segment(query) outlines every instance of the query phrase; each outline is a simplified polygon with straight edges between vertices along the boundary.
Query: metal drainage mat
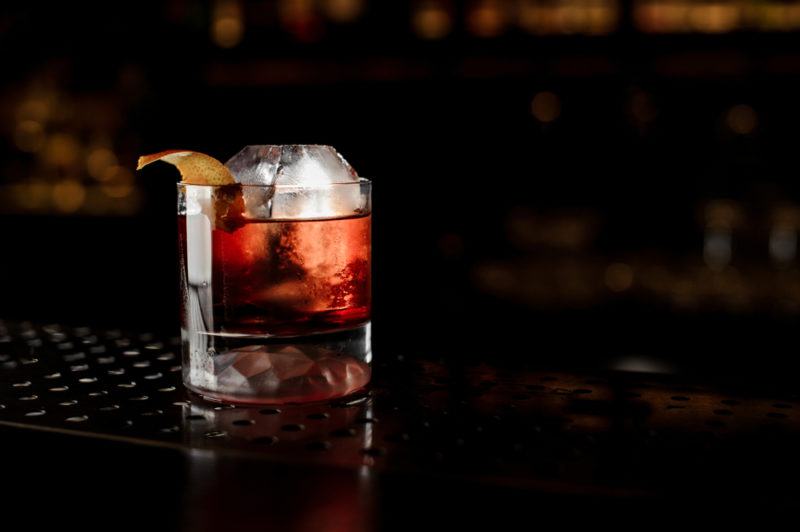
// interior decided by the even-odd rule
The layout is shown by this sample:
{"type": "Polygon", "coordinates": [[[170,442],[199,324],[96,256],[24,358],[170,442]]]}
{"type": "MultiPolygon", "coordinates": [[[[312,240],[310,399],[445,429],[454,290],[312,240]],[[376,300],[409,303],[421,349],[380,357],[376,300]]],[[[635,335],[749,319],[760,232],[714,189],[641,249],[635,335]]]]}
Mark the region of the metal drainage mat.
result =
{"type": "Polygon", "coordinates": [[[608,373],[597,376],[578,373],[511,370],[492,367],[377,356],[374,380],[368,393],[328,403],[274,407],[235,407],[205,402],[185,391],[180,382],[179,339],[88,328],[0,322],[0,425],[219,452],[290,463],[321,464],[352,468],[366,467],[423,474],[441,474],[545,489],[631,495],[659,493],[678,487],[701,490],[713,486],[728,490],[797,478],[800,468],[798,457],[800,406],[797,396],[767,397],[739,396],[704,387],[687,387],[634,374],[608,373]]]}

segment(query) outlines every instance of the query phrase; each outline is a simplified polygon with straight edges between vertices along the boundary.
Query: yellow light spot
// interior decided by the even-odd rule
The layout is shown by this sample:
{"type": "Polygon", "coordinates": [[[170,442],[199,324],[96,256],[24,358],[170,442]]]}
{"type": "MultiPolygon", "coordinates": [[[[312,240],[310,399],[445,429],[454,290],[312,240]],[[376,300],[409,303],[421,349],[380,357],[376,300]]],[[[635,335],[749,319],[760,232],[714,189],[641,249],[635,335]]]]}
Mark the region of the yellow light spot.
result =
{"type": "Polygon", "coordinates": [[[452,28],[452,15],[444,6],[441,2],[430,1],[426,1],[417,6],[412,15],[412,25],[413,29],[418,36],[425,39],[439,39],[444,37],[449,34],[452,28]]]}
{"type": "Polygon", "coordinates": [[[364,5],[364,0],[324,0],[322,6],[329,18],[337,22],[342,23],[350,22],[356,19],[362,12],[364,5]]]}
{"type": "Polygon", "coordinates": [[[33,153],[40,151],[44,143],[45,138],[42,126],[39,122],[32,120],[24,120],[17,125],[14,132],[14,141],[16,146],[23,151],[33,153]]]}
{"type": "Polygon", "coordinates": [[[211,33],[211,37],[214,43],[223,48],[230,48],[234,47],[240,43],[243,37],[244,31],[243,13],[240,5],[237,1],[231,0],[224,0],[216,3],[212,14],[211,33]]]}
{"type": "Polygon", "coordinates": [[[534,2],[528,1],[520,4],[518,11],[517,21],[520,27],[532,33],[545,33],[548,28],[545,27],[545,9],[534,2]]]}
{"type": "Polygon", "coordinates": [[[758,116],[754,109],[747,105],[741,104],[732,107],[726,114],[726,122],[729,128],[735,133],[742,135],[746,135],[752,133],[758,125],[758,116]]]}
{"type": "Polygon", "coordinates": [[[52,189],[52,200],[53,204],[57,210],[63,213],[73,213],[79,210],[83,204],[86,196],[86,189],[79,181],[68,179],[55,184],[52,189]]]}
{"type": "Polygon", "coordinates": [[[707,33],[723,33],[733,31],[739,24],[739,7],[734,5],[712,4],[694,6],[690,8],[688,17],[691,28],[697,31],[707,33]]]}
{"type": "Polygon", "coordinates": [[[111,176],[108,170],[117,165],[117,157],[109,148],[101,148],[92,149],[89,154],[86,161],[88,174],[95,179],[102,181],[111,176]]]}
{"type": "Polygon", "coordinates": [[[645,32],[652,33],[662,33],[688,31],[689,27],[687,20],[689,12],[689,3],[645,3],[641,2],[634,6],[633,16],[635,24],[638,28],[645,32]]]}
{"type": "Polygon", "coordinates": [[[213,41],[219,46],[225,48],[231,48],[236,46],[241,41],[243,34],[243,26],[240,20],[228,17],[223,17],[214,21],[213,28],[213,41]]]}
{"type": "Polygon", "coordinates": [[[79,159],[80,151],[80,146],[77,140],[71,135],[63,133],[58,133],[49,137],[44,148],[44,159],[47,164],[58,167],[70,167],[75,165],[79,159]]]}
{"type": "Polygon", "coordinates": [[[534,117],[541,122],[548,123],[555,121],[560,115],[561,110],[560,99],[557,95],[551,92],[545,91],[535,95],[531,104],[531,111],[534,117]]]}
{"type": "Polygon", "coordinates": [[[586,8],[588,15],[588,23],[587,32],[596,35],[603,35],[611,33],[617,26],[619,16],[617,10],[616,3],[609,6],[594,6],[586,8]]]}
{"type": "Polygon", "coordinates": [[[468,12],[466,21],[468,30],[476,36],[487,38],[497,36],[504,31],[507,21],[505,10],[506,5],[498,0],[483,0],[473,4],[472,8],[468,12]]]}
{"type": "Polygon", "coordinates": [[[622,292],[627,290],[632,286],[634,277],[633,272],[630,266],[624,263],[612,263],[606,268],[604,277],[606,286],[613,292],[622,292]]]}
{"type": "Polygon", "coordinates": [[[563,34],[573,34],[581,31],[588,22],[588,16],[585,6],[564,5],[557,9],[557,24],[563,34]]]}
{"type": "Polygon", "coordinates": [[[758,27],[763,30],[782,30],[789,29],[791,20],[787,16],[786,5],[781,3],[773,2],[762,5],[758,11],[758,27]]]}

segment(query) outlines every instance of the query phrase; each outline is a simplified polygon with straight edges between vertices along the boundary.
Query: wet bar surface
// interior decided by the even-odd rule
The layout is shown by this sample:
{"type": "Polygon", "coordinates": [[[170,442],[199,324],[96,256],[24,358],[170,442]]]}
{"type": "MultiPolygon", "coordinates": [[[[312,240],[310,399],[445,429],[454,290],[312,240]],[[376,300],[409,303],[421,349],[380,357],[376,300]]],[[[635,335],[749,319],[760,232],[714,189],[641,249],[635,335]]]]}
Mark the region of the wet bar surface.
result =
{"type": "Polygon", "coordinates": [[[54,471],[77,466],[64,452],[87,455],[80,468],[101,470],[96,457],[107,456],[115,465],[130,460],[162,464],[156,476],[136,480],[139,471],[116,479],[129,486],[158,481],[181,487],[174,504],[191,506],[193,498],[216,498],[227,501],[221,508],[178,512],[174,526],[210,530],[235,522],[243,528],[262,526],[260,493],[270,494],[272,518],[286,521],[276,529],[326,530],[320,523],[339,523],[351,530],[388,529],[410,521],[384,522],[385,513],[410,497],[435,515],[457,510],[456,497],[466,502],[477,498],[505,509],[507,518],[526,509],[523,500],[554,501],[549,511],[581,501],[603,512],[630,505],[638,512],[677,500],[686,508],[711,510],[716,501],[748,501],[748,505],[767,505],[772,513],[794,506],[800,465],[800,402],[796,393],[775,390],[772,394],[738,392],[635,373],[605,372],[596,374],[502,368],[481,364],[377,356],[374,382],[366,393],[331,402],[273,407],[235,407],[205,402],[186,392],[180,382],[179,339],[147,334],[6,322],[0,330],[0,431],[21,455],[43,447],[49,450],[30,460],[53,462],[54,471]],[[291,489],[307,494],[296,501],[289,496],[291,489]],[[303,522],[292,519],[293,512],[307,516],[303,522]],[[277,504],[277,492],[287,504],[277,504]]]}

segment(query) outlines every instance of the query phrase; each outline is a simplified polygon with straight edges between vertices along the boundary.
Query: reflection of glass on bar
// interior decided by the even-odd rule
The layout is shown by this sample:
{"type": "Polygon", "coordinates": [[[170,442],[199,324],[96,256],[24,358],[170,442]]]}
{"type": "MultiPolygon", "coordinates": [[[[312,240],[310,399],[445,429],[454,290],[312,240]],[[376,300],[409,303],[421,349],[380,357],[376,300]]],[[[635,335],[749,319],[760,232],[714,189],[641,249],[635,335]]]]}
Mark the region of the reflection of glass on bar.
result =
{"type": "Polygon", "coordinates": [[[328,183],[309,187],[270,185],[211,186],[179,184],[178,210],[183,314],[184,380],[189,388],[209,398],[243,403],[272,403],[323,400],[346,395],[366,386],[370,377],[370,328],[371,182],[363,179],[347,183],[328,183]],[[221,224],[212,211],[233,194],[241,194],[245,205],[245,218],[234,225],[221,224]]]}

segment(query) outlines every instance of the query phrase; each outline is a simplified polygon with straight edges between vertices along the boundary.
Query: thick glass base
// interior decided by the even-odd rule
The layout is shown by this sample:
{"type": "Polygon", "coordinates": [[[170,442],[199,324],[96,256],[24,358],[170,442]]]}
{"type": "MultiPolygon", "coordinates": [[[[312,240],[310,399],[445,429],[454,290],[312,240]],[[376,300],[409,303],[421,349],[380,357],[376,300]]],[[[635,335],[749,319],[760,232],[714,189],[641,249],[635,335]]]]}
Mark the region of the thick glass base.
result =
{"type": "Polygon", "coordinates": [[[242,404],[281,404],[330,400],[357,392],[368,384],[371,376],[371,324],[367,323],[357,328],[329,333],[295,337],[271,337],[183,331],[183,381],[188,388],[209,400],[242,404]]]}

